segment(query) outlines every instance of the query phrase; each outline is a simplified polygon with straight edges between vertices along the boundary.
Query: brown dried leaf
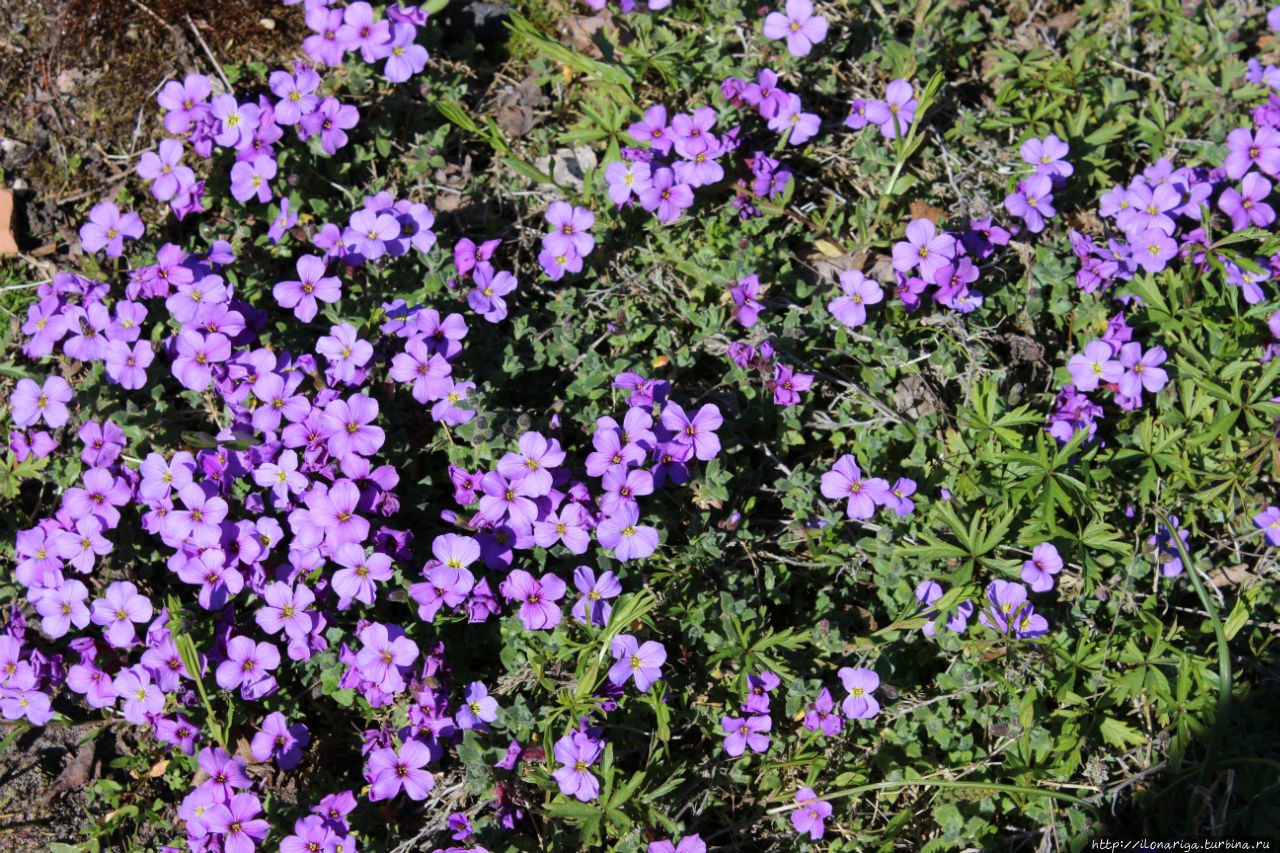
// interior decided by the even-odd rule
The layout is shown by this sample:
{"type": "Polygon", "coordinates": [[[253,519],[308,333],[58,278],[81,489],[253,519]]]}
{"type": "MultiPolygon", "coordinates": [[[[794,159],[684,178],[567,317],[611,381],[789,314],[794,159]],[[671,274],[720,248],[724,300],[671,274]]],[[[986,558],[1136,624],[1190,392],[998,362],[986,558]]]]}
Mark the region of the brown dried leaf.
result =
{"type": "Polygon", "coordinates": [[[58,796],[68,792],[85,788],[92,780],[93,761],[96,748],[96,736],[94,738],[81,745],[74,756],[42,798],[42,803],[47,806],[58,796]]]}
{"type": "Polygon", "coordinates": [[[1237,585],[1256,578],[1243,563],[1235,565],[1217,568],[1208,573],[1207,577],[1211,584],[1218,588],[1237,585]]]}
{"type": "Polygon", "coordinates": [[[12,219],[14,199],[12,189],[0,189],[0,256],[15,256],[19,251],[12,228],[12,219]]]}
{"type": "Polygon", "coordinates": [[[529,76],[517,86],[509,86],[503,92],[498,103],[495,119],[499,127],[511,138],[517,138],[525,135],[542,121],[541,117],[535,114],[536,110],[546,106],[550,102],[537,83],[535,77],[529,76]]]}
{"type": "Polygon", "coordinates": [[[603,59],[604,55],[593,39],[596,33],[603,30],[607,33],[616,33],[618,29],[614,25],[611,12],[607,9],[593,16],[570,15],[566,17],[564,27],[572,41],[575,49],[594,59],[603,59]]]}
{"type": "Polygon", "coordinates": [[[924,218],[932,222],[935,226],[938,224],[939,218],[944,212],[942,208],[932,206],[921,200],[914,200],[910,206],[910,212],[912,220],[924,218]]]}

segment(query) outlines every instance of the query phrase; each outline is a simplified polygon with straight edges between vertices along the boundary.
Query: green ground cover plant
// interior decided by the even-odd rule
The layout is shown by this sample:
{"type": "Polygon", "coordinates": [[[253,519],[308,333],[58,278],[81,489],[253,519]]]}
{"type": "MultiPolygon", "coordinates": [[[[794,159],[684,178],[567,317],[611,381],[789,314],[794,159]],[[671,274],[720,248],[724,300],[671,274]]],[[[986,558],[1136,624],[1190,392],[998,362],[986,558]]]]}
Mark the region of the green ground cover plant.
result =
{"type": "Polygon", "coordinates": [[[98,811],[64,850],[321,851],[1083,850],[1100,838],[1277,837],[1280,756],[1275,742],[1280,371],[1280,250],[1271,193],[1280,171],[1279,11],[1203,4],[785,3],[516,4],[496,32],[440,25],[443,6],[306,1],[308,34],[289,68],[247,64],[168,81],[157,94],[156,145],[133,164],[138,181],[89,206],[76,253],[52,280],[4,292],[3,545],[0,705],[7,746],[31,727],[95,721],[130,741],[90,790],[98,811]]]}

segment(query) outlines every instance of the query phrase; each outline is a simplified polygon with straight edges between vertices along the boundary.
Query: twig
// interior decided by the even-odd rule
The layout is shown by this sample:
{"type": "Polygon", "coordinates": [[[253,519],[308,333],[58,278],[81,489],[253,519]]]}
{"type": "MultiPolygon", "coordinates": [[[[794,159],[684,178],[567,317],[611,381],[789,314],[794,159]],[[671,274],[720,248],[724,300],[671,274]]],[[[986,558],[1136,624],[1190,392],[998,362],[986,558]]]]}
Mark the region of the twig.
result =
{"type": "Polygon", "coordinates": [[[225,86],[228,93],[232,92],[232,87],[223,70],[220,64],[207,44],[199,32],[190,15],[183,14],[193,34],[209,59],[213,65],[219,77],[225,86]]]}
{"type": "Polygon", "coordinates": [[[139,9],[145,12],[167,29],[172,29],[171,25],[151,9],[139,0],[129,0],[133,5],[139,9]]]}

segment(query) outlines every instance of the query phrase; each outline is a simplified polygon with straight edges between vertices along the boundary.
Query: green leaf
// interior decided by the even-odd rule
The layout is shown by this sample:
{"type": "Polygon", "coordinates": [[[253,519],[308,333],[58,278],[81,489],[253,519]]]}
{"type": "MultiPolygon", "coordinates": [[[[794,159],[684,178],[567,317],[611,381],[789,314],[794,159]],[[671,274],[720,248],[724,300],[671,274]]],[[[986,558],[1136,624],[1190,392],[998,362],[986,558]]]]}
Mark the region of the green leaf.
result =
{"type": "Polygon", "coordinates": [[[1122,750],[1145,743],[1147,738],[1130,725],[1115,718],[1105,717],[1099,725],[1099,731],[1105,741],[1110,745],[1122,750]]]}
{"type": "Polygon", "coordinates": [[[466,112],[461,106],[455,103],[446,101],[437,101],[435,105],[437,110],[450,122],[465,130],[474,134],[478,134],[482,131],[479,126],[466,112]]]}

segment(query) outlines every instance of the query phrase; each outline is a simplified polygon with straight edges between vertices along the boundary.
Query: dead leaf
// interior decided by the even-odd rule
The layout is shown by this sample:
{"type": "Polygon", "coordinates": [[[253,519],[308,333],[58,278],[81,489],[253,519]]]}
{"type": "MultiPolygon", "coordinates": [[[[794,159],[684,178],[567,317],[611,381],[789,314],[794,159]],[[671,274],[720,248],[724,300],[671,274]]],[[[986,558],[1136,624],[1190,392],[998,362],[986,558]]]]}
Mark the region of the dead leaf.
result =
{"type": "Polygon", "coordinates": [[[517,86],[509,86],[504,89],[498,103],[495,120],[501,130],[511,138],[517,138],[525,135],[543,120],[536,112],[550,103],[548,97],[543,93],[534,76],[529,76],[517,86]]]}
{"type": "Polygon", "coordinates": [[[96,748],[96,736],[81,745],[74,756],[43,796],[42,803],[46,806],[61,794],[85,788],[93,778],[93,761],[96,748]]]}
{"type": "Polygon", "coordinates": [[[575,48],[591,58],[599,60],[604,58],[603,54],[596,42],[594,37],[597,32],[603,30],[607,33],[616,33],[618,29],[614,26],[612,14],[607,9],[598,14],[589,16],[575,15],[568,15],[564,22],[564,28],[571,39],[575,48]]]}
{"type": "Polygon", "coordinates": [[[1072,30],[1079,20],[1079,16],[1074,9],[1067,9],[1067,10],[1048,19],[1045,23],[1046,29],[1052,33],[1054,38],[1059,38],[1072,30]]]}
{"type": "Polygon", "coordinates": [[[820,239],[815,242],[815,247],[824,255],[829,258],[839,258],[844,254],[836,245],[824,239],[820,239]]]}
{"type": "Polygon", "coordinates": [[[1208,579],[1213,586],[1219,588],[1241,584],[1255,577],[1243,563],[1235,565],[1217,568],[1207,574],[1208,579]]]}
{"type": "Polygon", "coordinates": [[[534,161],[535,168],[545,173],[550,173],[557,183],[580,192],[585,185],[585,174],[596,166],[598,161],[593,150],[585,145],[573,149],[561,148],[556,150],[553,155],[540,157],[534,161]]]}
{"type": "Polygon", "coordinates": [[[12,229],[12,219],[14,198],[12,189],[0,189],[0,256],[13,256],[18,254],[18,247],[12,229]]]}
{"type": "Polygon", "coordinates": [[[916,200],[910,203],[910,212],[912,220],[924,218],[930,220],[935,226],[939,223],[939,218],[944,212],[942,208],[932,206],[921,200],[916,200]]]}
{"type": "Polygon", "coordinates": [[[166,771],[169,764],[169,759],[162,759],[154,764],[149,771],[147,775],[151,778],[157,778],[163,775],[166,771]]]}

